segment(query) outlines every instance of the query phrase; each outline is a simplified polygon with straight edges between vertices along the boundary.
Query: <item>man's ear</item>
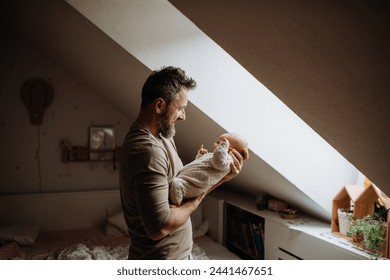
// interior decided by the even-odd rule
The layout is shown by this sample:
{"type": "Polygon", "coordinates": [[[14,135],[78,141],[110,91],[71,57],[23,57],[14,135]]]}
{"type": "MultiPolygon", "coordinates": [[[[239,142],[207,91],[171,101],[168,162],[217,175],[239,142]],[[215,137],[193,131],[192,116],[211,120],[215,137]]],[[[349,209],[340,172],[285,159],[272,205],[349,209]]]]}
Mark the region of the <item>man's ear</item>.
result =
{"type": "Polygon", "coordinates": [[[165,100],[161,98],[157,98],[155,101],[155,106],[154,106],[157,113],[159,114],[165,111],[166,104],[165,100]]]}

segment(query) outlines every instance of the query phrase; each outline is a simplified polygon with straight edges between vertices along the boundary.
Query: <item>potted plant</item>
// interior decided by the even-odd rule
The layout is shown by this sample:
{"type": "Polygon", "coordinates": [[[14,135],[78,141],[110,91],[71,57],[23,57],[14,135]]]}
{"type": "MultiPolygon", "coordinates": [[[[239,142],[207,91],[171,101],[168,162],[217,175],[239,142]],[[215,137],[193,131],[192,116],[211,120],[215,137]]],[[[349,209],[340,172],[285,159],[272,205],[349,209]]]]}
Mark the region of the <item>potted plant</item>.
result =
{"type": "Polygon", "coordinates": [[[361,243],[364,239],[363,230],[361,225],[360,224],[360,218],[358,222],[358,220],[352,222],[351,225],[350,229],[347,233],[347,237],[348,236],[352,237],[352,242],[355,243],[361,243]]]}
{"type": "Polygon", "coordinates": [[[364,249],[376,253],[383,254],[383,246],[386,240],[387,225],[381,217],[375,214],[371,214],[373,215],[368,215],[360,219],[352,220],[350,230],[348,231],[348,235],[353,237],[353,242],[362,243],[364,249]]]}
{"type": "Polygon", "coordinates": [[[369,224],[364,227],[363,226],[363,231],[364,239],[363,243],[366,248],[373,251],[374,252],[382,253],[383,251],[383,246],[386,239],[386,237],[387,225],[381,220],[372,219],[369,224]]]}
{"type": "Polygon", "coordinates": [[[337,210],[338,218],[339,230],[340,234],[345,235],[347,235],[349,230],[350,230],[351,223],[353,216],[353,211],[350,209],[346,209],[340,208],[337,210]]]}

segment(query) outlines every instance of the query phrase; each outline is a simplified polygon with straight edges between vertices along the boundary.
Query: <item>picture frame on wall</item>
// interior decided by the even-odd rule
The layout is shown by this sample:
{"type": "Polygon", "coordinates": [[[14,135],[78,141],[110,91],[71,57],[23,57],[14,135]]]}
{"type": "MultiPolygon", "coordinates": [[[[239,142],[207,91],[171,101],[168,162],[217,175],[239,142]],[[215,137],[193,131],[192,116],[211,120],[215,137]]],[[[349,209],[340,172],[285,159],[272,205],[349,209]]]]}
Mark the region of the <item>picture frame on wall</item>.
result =
{"type": "Polygon", "coordinates": [[[115,127],[103,127],[101,126],[97,127],[93,126],[95,127],[90,127],[89,135],[90,143],[90,160],[98,161],[102,161],[113,160],[115,147],[115,127]],[[98,152],[92,152],[94,151],[100,151],[98,152]]]}

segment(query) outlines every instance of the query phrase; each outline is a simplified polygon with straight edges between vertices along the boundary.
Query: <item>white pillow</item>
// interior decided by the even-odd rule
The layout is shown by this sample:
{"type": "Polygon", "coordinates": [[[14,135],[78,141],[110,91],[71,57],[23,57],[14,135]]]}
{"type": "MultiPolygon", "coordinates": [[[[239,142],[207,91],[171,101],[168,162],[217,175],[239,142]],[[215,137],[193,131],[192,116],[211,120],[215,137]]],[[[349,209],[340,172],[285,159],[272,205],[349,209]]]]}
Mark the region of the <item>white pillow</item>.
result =
{"type": "Polygon", "coordinates": [[[17,242],[20,246],[27,245],[31,245],[34,243],[40,232],[40,227],[36,225],[2,225],[4,226],[0,226],[0,243],[4,243],[8,242],[13,241],[17,242]]]}
{"type": "Polygon", "coordinates": [[[191,218],[192,228],[193,230],[201,224],[203,220],[203,212],[202,205],[198,205],[200,206],[191,214],[191,218]]]}
{"type": "Polygon", "coordinates": [[[203,212],[202,205],[201,205],[192,213],[191,218],[193,234],[193,238],[197,238],[203,236],[207,233],[209,228],[209,224],[207,220],[203,220],[203,212]]]}
{"type": "Polygon", "coordinates": [[[108,217],[106,225],[105,230],[106,235],[119,235],[124,234],[128,236],[129,236],[127,225],[125,221],[123,213],[121,209],[119,209],[110,216],[108,217]]]}
{"type": "Polygon", "coordinates": [[[209,228],[209,224],[208,220],[203,220],[201,224],[199,225],[194,229],[193,230],[193,239],[198,238],[203,236],[207,233],[209,228]]]}

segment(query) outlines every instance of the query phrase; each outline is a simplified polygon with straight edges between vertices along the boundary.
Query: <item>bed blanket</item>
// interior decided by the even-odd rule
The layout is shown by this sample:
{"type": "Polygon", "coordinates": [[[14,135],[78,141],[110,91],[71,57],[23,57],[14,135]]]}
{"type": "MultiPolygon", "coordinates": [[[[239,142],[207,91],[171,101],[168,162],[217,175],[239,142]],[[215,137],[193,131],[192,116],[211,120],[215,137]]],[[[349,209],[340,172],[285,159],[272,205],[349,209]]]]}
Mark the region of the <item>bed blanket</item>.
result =
{"type": "MultiPolygon", "coordinates": [[[[129,245],[110,246],[99,246],[80,244],[76,244],[63,249],[58,249],[51,252],[47,259],[50,260],[123,260],[127,259],[128,253],[129,245]]],[[[193,259],[196,260],[207,260],[208,258],[204,250],[195,243],[194,243],[192,251],[193,259]]]]}
{"type": "Polygon", "coordinates": [[[99,246],[80,244],[76,244],[63,249],[58,249],[51,252],[47,259],[52,260],[114,260],[118,259],[121,260],[127,258],[128,250],[129,245],[109,246],[99,246]]]}

